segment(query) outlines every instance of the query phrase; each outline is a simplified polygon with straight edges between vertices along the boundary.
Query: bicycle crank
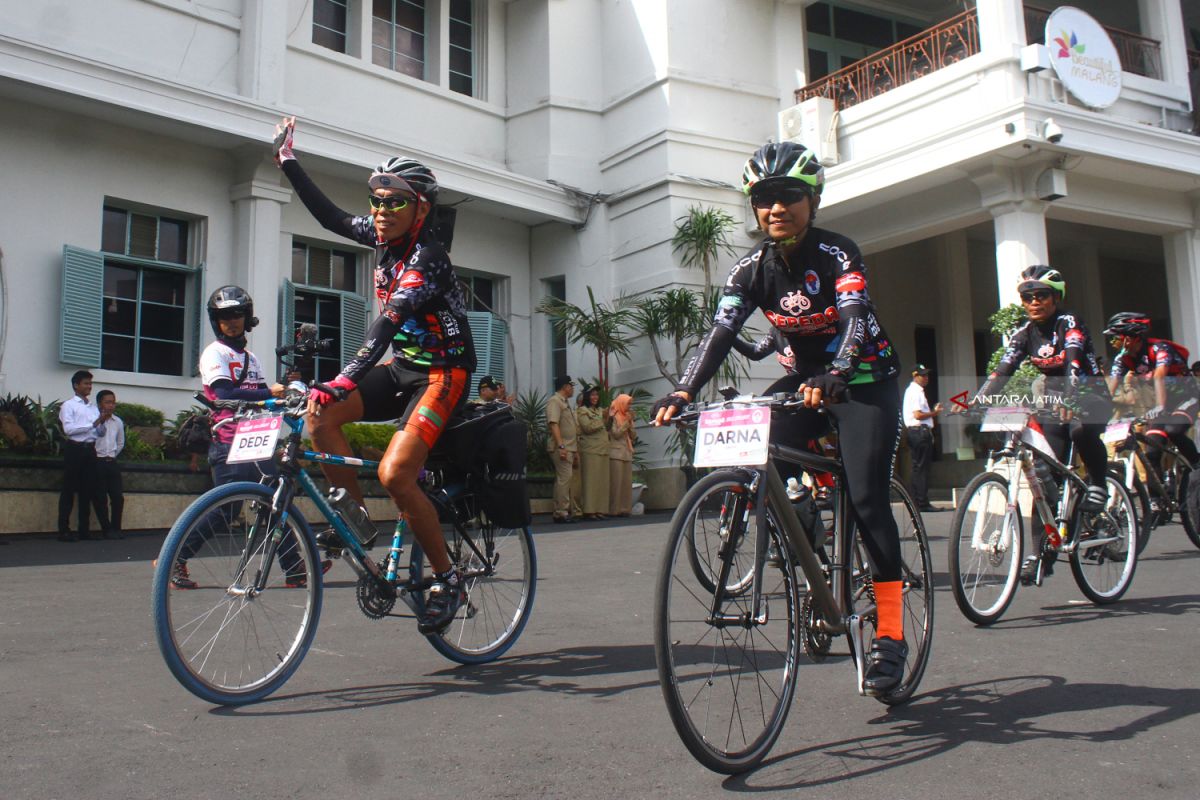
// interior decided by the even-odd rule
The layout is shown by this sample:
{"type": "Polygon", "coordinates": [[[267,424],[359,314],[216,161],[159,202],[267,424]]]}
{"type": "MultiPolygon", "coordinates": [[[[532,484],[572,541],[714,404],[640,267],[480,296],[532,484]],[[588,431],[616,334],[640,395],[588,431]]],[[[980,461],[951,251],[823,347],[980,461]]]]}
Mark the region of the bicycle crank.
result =
{"type": "Polygon", "coordinates": [[[828,632],[821,630],[821,623],[817,618],[813,604],[811,595],[806,595],[801,607],[800,618],[802,641],[805,654],[814,662],[818,663],[824,661],[831,649],[832,637],[828,632]]]}
{"type": "Polygon", "coordinates": [[[386,582],[367,574],[359,577],[356,586],[356,597],[360,609],[369,619],[380,619],[390,614],[396,602],[396,590],[386,582]]]}
{"type": "Polygon", "coordinates": [[[851,640],[857,673],[857,688],[860,696],[867,696],[863,684],[865,677],[866,664],[865,663],[866,649],[864,641],[864,630],[867,621],[866,617],[856,614],[851,614],[847,621],[848,634],[851,640]]]}

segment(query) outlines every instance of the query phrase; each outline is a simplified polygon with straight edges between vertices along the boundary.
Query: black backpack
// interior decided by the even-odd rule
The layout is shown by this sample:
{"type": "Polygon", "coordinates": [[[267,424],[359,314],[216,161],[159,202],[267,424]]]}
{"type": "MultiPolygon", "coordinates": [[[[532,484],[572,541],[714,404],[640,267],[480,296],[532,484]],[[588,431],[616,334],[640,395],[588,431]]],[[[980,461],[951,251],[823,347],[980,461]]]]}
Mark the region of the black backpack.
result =
{"type": "Polygon", "coordinates": [[[195,412],[183,420],[177,430],[177,439],[180,449],[187,453],[200,454],[206,454],[212,442],[212,416],[206,412],[195,412]]]}
{"type": "Polygon", "coordinates": [[[496,403],[467,406],[461,417],[452,422],[439,440],[432,457],[444,460],[469,477],[470,483],[487,518],[500,527],[517,528],[528,526],[532,520],[526,475],[527,435],[526,425],[514,416],[509,405],[496,403]]]}

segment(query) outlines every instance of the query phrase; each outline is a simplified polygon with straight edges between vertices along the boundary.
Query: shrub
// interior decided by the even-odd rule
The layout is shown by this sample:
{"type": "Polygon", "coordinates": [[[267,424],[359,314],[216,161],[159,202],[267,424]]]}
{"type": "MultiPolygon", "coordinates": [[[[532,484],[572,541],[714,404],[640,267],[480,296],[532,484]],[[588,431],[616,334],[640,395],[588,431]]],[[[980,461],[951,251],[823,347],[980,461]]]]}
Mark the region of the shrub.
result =
{"type": "Polygon", "coordinates": [[[386,451],[397,429],[392,423],[353,423],[343,426],[343,432],[354,453],[359,457],[363,457],[363,447],[369,447],[374,448],[382,452],[386,451]]]}
{"type": "Polygon", "coordinates": [[[125,433],[125,446],[120,455],[123,460],[136,461],[160,461],[164,459],[164,451],[162,447],[151,444],[143,440],[136,430],[130,429],[127,425],[125,433]]]}
{"type": "MultiPolygon", "coordinates": [[[[45,405],[26,396],[10,394],[0,399],[0,412],[11,414],[25,434],[27,440],[19,451],[42,455],[56,455],[60,450],[63,437],[58,416],[61,401],[55,400],[45,405]]],[[[13,442],[6,442],[7,447],[13,447],[13,442]]]]}
{"type": "Polygon", "coordinates": [[[118,402],[115,407],[114,413],[128,426],[160,427],[164,426],[164,414],[159,410],[141,404],[118,402]]]}

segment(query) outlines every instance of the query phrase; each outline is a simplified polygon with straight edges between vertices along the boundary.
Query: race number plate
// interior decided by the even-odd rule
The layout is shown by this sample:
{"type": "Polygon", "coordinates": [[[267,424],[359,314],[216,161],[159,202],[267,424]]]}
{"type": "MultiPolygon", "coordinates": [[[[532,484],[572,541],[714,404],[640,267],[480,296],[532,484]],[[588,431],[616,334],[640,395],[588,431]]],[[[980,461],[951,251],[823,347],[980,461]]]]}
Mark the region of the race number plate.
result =
{"type": "Polygon", "coordinates": [[[239,423],[235,432],[230,452],[227,458],[227,463],[237,463],[261,461],[272,457],[279,435],[282,423],[282,418],[275,416],[243,420],[239,423]]]}
{"type": "Polygon", "coordinates": [[[737,408],[705,411],[700,414],[693,465],[697,467],[740,466],[761,466],[767,463],[771,416],[769,406],[750,406],[737,408]]]}
{"type": "Polygon", "coordinates": [[[980,427],[980,432],[1018,432],[1025,428],[1030,413],[1028,409],[1017,407],[998,407],[987,409],[980,427]]]}
{"type": "Polygon", "coordinates": [[[1108,423],[1102,438],[1105,443],[1110,443],[1119,444],[1125,442],[1129,436],[1131,424],[1131,420],[1125,419],[1123,420],[1118,420],[1108,423]]]}

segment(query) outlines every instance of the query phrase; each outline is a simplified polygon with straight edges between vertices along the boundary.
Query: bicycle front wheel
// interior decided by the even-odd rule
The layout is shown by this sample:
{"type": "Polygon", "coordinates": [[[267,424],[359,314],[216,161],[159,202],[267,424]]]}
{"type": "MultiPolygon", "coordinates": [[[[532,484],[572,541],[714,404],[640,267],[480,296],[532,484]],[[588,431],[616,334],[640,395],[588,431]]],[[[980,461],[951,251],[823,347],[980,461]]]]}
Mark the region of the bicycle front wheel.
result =
{"type": "MultiPolygon", "coordinates": [[[[1106,478],[1109,497],[1104,513],[1088,519],[1085,529],[1076,531],[1077,545],[1071,553],[1070,564],[1077,584],[1084,595],[1096,605],[1110,604],[1120,599],[1130,586],[1136,566],[1137,552],[1137,521],[1132,499],[1121,482],[1111,475],[1106,478]]],[[[1082,515],[1076,513],[1076,527],[1085,527],[1082,515]]]]}
{"type": "Polygon", "coordinates": [[[965,488],[951,525],[949,541],[949,564],[952,589],[956,603],[965,617],[978,625],[989,625],[997,621],[1011,604],[1018,586],[1023,542],[1023,520],[1018,508],[1008,508],[1009,481],[995,473],[984,473],[975,477],[965,488]]]}
{"type": "MultiPolygon", "coordinates": [[[[904,637],[910,649],[901,682],[890,692],[876,698],[889,706],[908,702],[921,680],[930,656],[933,630],[934,595],[932,563],[926,531],[915,502],[899,480],[892,478],[890,490],[890,503],[899,534],[902,564],[904,637]]],[[[855,536],[851,577],[847,585],[850,592],[847,607],[866,620],[864,641],[874,639],[877,620],[873,584],[859,531],[855,536]]]]}
{"type": "Polygon", "coordinates": [[[724,470],[705,475],[685,496],[672,519],[669,540],[657,583],[654,637],[659,680],[671,719],[684,745],[700,763],[717,772],[732,775],[752,768],[764,759],[781,732],[794,694],[799,647],[797,581],[788,546],[771,507],[766,508],[767,545],[774,555],[762,554],[761,601],[755,609],[753,583],[758,518],[746,471],[724,470]],[[705,569],[696,569],[694,553],[704,554],[705,569]],[[747,513],[729,513],[732,508],[744,509],[747,513]]]}
{"type": "MultiPolygon", "coordinates": [[[[523,631],[533,604],[537,574],[537,561],[532,537],[528,528],[503,528],[489,523],[479,527],[472,540],[478,553],[469,546],[462,533],[453,526],[444,529],[450,554],[464,578],[467,598],[450,624],[439,633],[427,635],[430,644],[444,656],[460,664],[480,664],[495,660],[511,648],[523,631]]],[[[411,574],[419,582],[424,568],[424,555],[419,543],[414,542],[410,563],[411,574]]],[[[423,598],[417,596],[418,613],[424,613],[423,598]]]]}
{"type": "Polygon", "coordinates": [[[165,538],[157,560],[151,601],[158,645],[170,670],[184,687],[206,701],[226,705],[244,704],[262,699],[283,685],[299,666],[314,639],[322,601],[321,569],[308,524],[293,506],[283,520],[271,512],[273,488],[249,481],[218,486],[198,498],[180,517],[165,538]],[[274,538],[279,538],[273,559],[267,557],[274,538]]]}

